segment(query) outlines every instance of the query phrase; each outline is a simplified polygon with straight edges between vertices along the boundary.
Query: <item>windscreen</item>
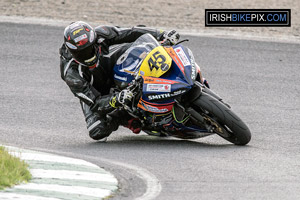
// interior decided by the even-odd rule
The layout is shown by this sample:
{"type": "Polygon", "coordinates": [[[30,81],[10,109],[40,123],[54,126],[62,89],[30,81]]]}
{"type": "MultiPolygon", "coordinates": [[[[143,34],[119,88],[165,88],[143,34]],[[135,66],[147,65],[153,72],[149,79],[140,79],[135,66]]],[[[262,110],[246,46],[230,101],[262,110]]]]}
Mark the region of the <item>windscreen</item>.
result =
{"type": "Polygon", "coordinates": [[[145,47],[145,48],[150,51],[147,52],[149,52],[153,49],[158,46],[160,46],[160,45],[156,39],[150,34],[148,33],[149,34],[145,34],[138,38],[131,46],[132,47],[141,46],[145,47]]]}

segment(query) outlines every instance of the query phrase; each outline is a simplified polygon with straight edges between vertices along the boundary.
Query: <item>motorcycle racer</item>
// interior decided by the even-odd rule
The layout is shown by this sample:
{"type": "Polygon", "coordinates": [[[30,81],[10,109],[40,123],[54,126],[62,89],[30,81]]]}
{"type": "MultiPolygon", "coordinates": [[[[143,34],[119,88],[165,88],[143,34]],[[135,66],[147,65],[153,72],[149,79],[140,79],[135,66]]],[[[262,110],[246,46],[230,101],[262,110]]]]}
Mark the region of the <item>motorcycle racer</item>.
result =
{"type": "Polygon", "coordinates": [[[111,116],[114,118],[107,123],[106,113],[113,111],[117,107],[132,98],[132,94],[126,89],[116,94],[111,94],[110,91],[114,84],[113,77],[113,67],[118,59],[130,46],[138,37],[146,33],[150,33],[159,41],[168,41],[174,45],[179,39],[180,35],[174,30],[167,32],[145,27],[121,28],[114,26],[99,26],[94,29],[87,22],[78,21],[72,23],[65,28],[64,33],[64,42],[59,50],[60,56],[60,67],[61,77],[66,83],[74,95],[79,98],[89,133],[90,137],[95,140],[105,140],[113,131],[117,130],[119,125],[124,125],[137,134],[141,129],[134,126],[135,120],[128,117],[126,114],[119,112],[111,116]]]}

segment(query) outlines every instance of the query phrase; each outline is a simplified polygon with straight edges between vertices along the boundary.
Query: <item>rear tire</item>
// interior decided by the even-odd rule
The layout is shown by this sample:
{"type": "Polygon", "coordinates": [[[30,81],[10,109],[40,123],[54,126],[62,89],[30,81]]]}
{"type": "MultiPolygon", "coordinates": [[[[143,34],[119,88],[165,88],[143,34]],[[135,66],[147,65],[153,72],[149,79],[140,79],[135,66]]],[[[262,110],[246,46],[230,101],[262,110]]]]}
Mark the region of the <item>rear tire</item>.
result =
{"type": "Polygon", "coordinates": [[[192,107],[203,116],[204,115],[216,122],[226,134],[222,134],[215,132],[220,136],[232,143],[238,145],[246,145],[251,139],[251,133],[249,129],[245,123],[229,108],[221,102],[208,94],[202,92],[202,94],[192,103],[192,107]]]}

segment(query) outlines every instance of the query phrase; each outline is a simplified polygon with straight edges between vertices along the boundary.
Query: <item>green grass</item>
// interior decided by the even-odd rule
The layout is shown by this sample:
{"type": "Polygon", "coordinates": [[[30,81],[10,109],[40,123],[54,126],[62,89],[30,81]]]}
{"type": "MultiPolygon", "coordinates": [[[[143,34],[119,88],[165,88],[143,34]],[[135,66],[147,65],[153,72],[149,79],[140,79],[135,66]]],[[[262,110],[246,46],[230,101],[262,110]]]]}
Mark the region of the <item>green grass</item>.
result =
{"type": "Polygon", "coordinates": [[[2,190],[7,187],[11,187],[17,184],[19,184],[23,182],[27,182],[31,179],[31,175],[28,169],[28,164],[27,164],[23,161],[22,161],[18,158],[11,155],[5,150],[5,148],[0,146],[0,190],[2,190]]]}

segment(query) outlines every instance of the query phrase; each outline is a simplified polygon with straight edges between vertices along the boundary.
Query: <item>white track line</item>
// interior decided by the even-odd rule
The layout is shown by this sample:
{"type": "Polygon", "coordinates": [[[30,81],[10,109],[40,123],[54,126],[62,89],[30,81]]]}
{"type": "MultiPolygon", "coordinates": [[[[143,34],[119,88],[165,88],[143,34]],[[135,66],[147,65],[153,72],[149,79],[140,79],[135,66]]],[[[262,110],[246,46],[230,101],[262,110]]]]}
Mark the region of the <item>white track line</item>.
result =
{"type": "Polygon", "coordinates": [[[117,188],[118,181],[112,174],[108,172],[100,171],[101,173],[85,171],[76,171],[76,166],[88,166],[86,170],[93,169],[102,169],[96,165],[86,161],[63,156],[59,156],[47,153],[40,152],[24,149],[14,148],[16,147],[5,146],[9,153],[15,156],[19,157],[23,160],[28,161],[30,166],[30,161],[38,161],[42,164],[44,160],[44,167],[47,169],[39,169],[31,168],[29,169],[32,175],[33,180],[37,179],[68,180],[71,182],[76,182],[77,180],[90,181],[94,182],[99,183],[93,187],[87,186],[75,186],[56,184],[40,183],[27,183],[19,185],[14,186],[11,191],[9,191],[2,193],[0,191],[0,200],[59,200],[56,198],[41,197],[37,194],[31,194],[27,195],[28,190],[34,193],[37,191],[51,191],[54,195],[56,191],[57,192],[73,194],[77,194],[80,196],[87,196],[100,198],[104,198],[112,194],[112,190],[110,189],[103,188],[100,186],[104,184],[115,185],[117,188]],[[62,164],[69,164],[74,166],[74,170],[55,170],[51,169],[51,165],[54,163],[58,165],[58,166],[62,164]],[[20,189],[22,191],[18,194],[14,194],[15,188],[16,190],[20,189]],[[22,192],[24,194],[19,194],[22,192]],[[49,169],[46,167],[49,166],[49,169]]]}
{"type": "Polygon", "coordinates": [[[16,194],[10,193],[0,193],[0,199],[3,200],[59,200],[61,199],[47,197],[43,197],[31,195],[16,194]]]}
{"type": "Polygon", "coordinates": [[[162,189],[162,187],[159,181],[156,177],[156,176],[151,173],[147,170],[143,168],[133,165],[120,162],[114,161],[107,159],[100,159],[105,162],[106,162],[123,167],[127,168],[131,170],[135,171],[137,176],[145,181],[147,187],[146,191],[142,196],[135,199],[136,200],[149,200],[156,199],[156,198],[160,193],[162,189]]]}
{"type": "Polygon", "coordinates": [[[112,174],[104,174],[85,172],[79,171],[59,170],[51,170],[37,169],[33,169],[29,171],[32,173],[33,177],[42,178],[62,179],[79,180],[97,181],[101,182],[105,182],[116,183],[117,185],[117,181],[112,174]]]}
{"type": "Polygon", "coordinates": [[[17,157],[19,157],[23,160],[29,160],[42,161],[53,162],[69,164],[80,165],[85,166],[98,168],[98,166],[91,163],[87,162],[83,160],[75,159],[67,157],[52,155],[42,154],[34,153],[30,153],[22,152],[21,154],[17,152],[12,152],[13,155],[17,157]]]}
{"type": "MultiPolygon", "coordinates": [[[[115,161],[108,159],[100,158],[99,160],[105,163],[110,163],[110,164],[119,166],[123,168],[126,168],[130,170],[135,172],[134,174],[140,178],[145,182],[146,186],[146,192],[141,196],[135,199],[136,200],[151,200],[156,199],[156,198],[160,193],[162,189],[160,182],[156,176],[147,170],[143,168],[133,165],[116,161],[115,161]]],[[[60,154],[65,153],[63,154],[68,155],[68,152],[60,152],[53,150],[50,151],[55,154],[60,154]]],[[[85,156],[86,159],[91,159],[91,160],[95,159],[94,157],[90,156],[85,156]]],[[[41,149],[39,150],[41,151],[45,151],[45,150],[41,149]]],[[[50,150],[46,150],[47,151],[48,151],[50,150]]]]}
{"type": "Polygon", "coordinates": [[[51,184],[41,184],[29,183],[27,184],[26,184],[15,186],[16,190],[17,189],[34,190],[47,191],[59,192],[72,194],[76,194],[89,196],[103,198],[109,195],[110,195],[111,191],[106,189],[95,188],[91,188],[79,186],[67,186],[51,184]]]}

